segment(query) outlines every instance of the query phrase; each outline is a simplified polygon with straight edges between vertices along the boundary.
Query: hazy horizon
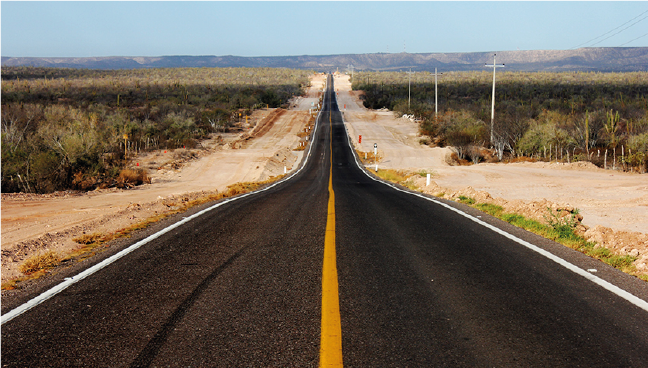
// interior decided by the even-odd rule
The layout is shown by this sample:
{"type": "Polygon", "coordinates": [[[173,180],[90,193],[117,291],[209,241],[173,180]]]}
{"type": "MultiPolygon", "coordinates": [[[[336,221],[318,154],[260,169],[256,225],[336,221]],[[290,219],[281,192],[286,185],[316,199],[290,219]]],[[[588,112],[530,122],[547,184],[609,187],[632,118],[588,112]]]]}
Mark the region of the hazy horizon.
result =
{"type": "MultiPolygon", "coordinates": [[[[350,55],[394,54],[400,54],[404,52],[385,53],[387,52],[377,52],[373,53],[351,54],[323,54],[317,55],[313,54],[291,55],[268,55],[252,56],[230,55],[154,55],[150,56],[136,55],[117,55],[95,56],[80,57],[76,56],[52,56],[34,57],[24,56],[2,55],[2,58],[32,58],[55,59],[71,59],[94,58],[151,58],[174,57],[230,57],[253,58],[265,58],[300,57],[318,57],[350,55]]],[[[406,52],[409,54],[458,54],[481,53],[487,53],[495,52],[499,53],[510,52],[557,51],[571,51],[569,50],[555,50],[545,49],[543,50],[491,50],[460,52],[406,52]]],[[[648,46],[640,46],[632,47],[627,46],[623,47],[616,47],[617,48],[630,49],[647,48],[648,46]]],[[[614,47],[582,47],[581,49],[588,49],[604,48],[609,49],[614,47]]]]}

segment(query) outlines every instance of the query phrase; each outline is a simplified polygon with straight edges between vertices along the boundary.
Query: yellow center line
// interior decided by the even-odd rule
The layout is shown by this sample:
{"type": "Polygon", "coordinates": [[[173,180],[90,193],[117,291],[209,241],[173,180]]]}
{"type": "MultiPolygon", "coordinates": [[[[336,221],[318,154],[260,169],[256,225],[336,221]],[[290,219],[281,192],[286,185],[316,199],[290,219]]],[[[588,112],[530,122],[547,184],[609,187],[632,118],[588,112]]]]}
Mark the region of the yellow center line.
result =
{"type": "MultiPolygon", "coordinates": [[[[331,144],[330,142],[331,160],[328,190],[329,190],[327,221],[325,236],[325,242],[323,262],[322,287],[322,298],[320,356],[319,367],[343,367],[342,354],[342,336],[339,306],[338,281],[336,261],[335,238],[335,203],[332,182],[332,124],[330,131],[331,144]]],[[[329,111],[330,123],[331,121],[330,113],[329,111]]]]}

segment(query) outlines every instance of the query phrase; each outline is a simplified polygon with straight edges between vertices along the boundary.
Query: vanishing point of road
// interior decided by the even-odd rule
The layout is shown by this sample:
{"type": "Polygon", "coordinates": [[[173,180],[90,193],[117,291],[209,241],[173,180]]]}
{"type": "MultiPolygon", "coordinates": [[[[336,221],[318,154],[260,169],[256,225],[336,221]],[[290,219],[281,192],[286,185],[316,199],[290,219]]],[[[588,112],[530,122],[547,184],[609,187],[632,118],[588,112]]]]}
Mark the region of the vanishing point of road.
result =
{"type": "Polygon", "coordinates": [[[123,244],[113,247],[91,259],[60,271],[22,293],[3,297],[1,363],[4,367],[310,367],[320,366],[378,367],[648,367],[648,288],[645,283],[557,244],[521,230],[462,205],[418,195],[378,181],[357,165],[334,94],[331,76],[305,166],[290,178],[260,192],[203,206],[175,218],[176,226],[165,220],[123,244]]]}

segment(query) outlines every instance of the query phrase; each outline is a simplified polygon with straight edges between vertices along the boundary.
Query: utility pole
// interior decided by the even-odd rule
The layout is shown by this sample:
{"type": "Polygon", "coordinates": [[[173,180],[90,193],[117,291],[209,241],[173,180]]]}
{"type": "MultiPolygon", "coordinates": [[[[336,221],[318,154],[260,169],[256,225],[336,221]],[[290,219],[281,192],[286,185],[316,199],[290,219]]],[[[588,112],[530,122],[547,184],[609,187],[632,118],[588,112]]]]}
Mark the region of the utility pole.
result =
{"type": "Polygon", "coordinates": [[[410,110],[411,94],[411,73],[412,75],[411,67],[409,72],[405,72],[408,74],[408,110],[410,110]]]}
{"type": "Polygon", "coordinates": [[[490,142],[492,146],[494,143],[494,116],[495,98],[495,94],[496,68],[499,67],[503,67],[506,65],[504,64],[497,65],[495,61],[496,54],[493,55],[494,60],[492,65],[485,64],[486,67],[493,67],[493,79],[492,100],[491,121],[490,138],[490,142]]]}
{"type": "Polygon", "coordinates": [[[435,82],[435,119],[438,118],[438,102],[437,95],[438,97],[437,82],[437,78],[439,75],[443,75],[443,73],[437,73],[437,68],[435,68],[435,74],[434,72],[435,82]]]}
{"type": "Polygon", "coordinates": [[[350,65],[347,66],[347,68],[351,70],[351,80],[353,83],[353,70],[354,66],[350,64],[350,65]]]}

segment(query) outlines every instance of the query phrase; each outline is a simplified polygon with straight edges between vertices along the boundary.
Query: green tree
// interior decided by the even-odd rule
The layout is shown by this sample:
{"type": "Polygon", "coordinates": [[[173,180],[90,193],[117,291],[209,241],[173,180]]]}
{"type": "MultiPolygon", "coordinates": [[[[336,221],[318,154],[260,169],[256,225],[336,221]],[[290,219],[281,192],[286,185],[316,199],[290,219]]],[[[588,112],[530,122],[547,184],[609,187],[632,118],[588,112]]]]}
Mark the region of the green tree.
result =
{"type": "Polygon", "coordinates": [[[611,109],[606,115],[607,119],[606,123],[604,127],[605,133],[605,137],[609,146],[615,150],[619,142],[619,138],[618,134],[620,118],[618,110],[615,114],[611,109]]]}
{"type": "Polygon", "coordinates": [[[525,154],[533,155],[537,153],[544,152],[551,147],[561,150],[575,143],[575,141],[568,132],[551,123],[547,123],[543,124],[534,124],[517,143],[517,150],[525,154]]]}

